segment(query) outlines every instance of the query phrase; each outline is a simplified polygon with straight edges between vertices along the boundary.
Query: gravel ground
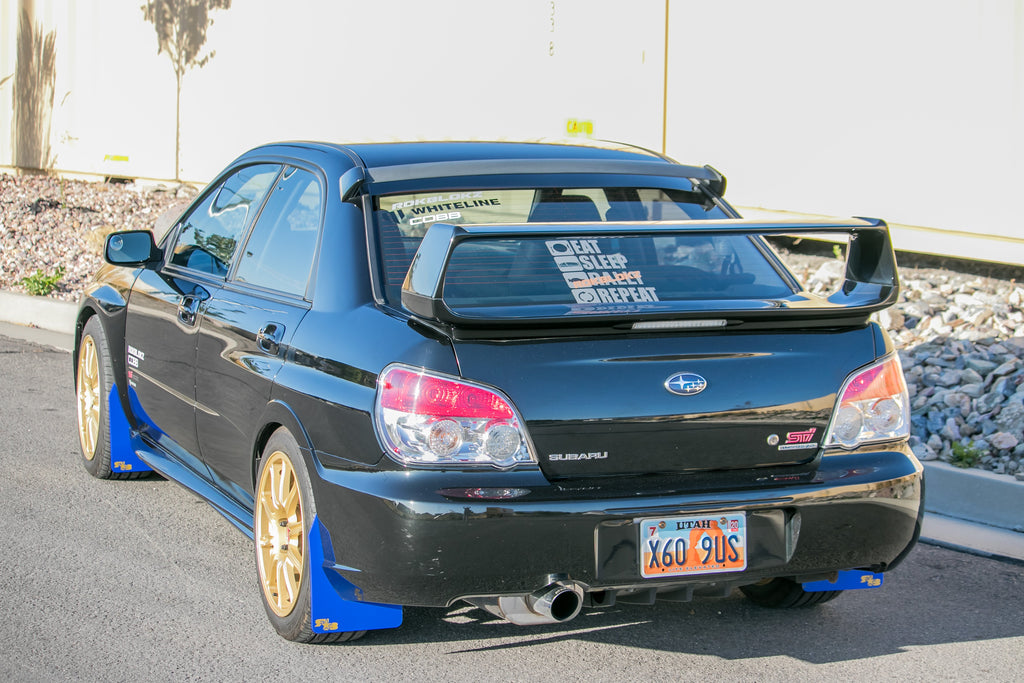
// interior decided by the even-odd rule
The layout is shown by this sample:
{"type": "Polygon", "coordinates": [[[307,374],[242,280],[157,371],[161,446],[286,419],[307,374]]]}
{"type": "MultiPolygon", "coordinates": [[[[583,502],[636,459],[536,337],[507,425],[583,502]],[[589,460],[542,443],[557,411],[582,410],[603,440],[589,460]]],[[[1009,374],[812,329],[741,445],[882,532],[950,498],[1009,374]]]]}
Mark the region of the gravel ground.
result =
{"type": "MultiPolygon", "coordinates": [[[[1024,285],[1024,269],[957,260],[900,254],[901,302],[876,317],[890,331],[903,361],[913,408],[913,448],[921,459],[939,459],[963,466],[978,467],[1024,480],[1024,285]]],[[[51,297],[74,302],[100,262],[104,236],[115,229],[151,229],[161,215],[195,197],[196,188],[99,183],[34,176],[0,175],[0,289],[26,293],[24,278],[34,275],[50,276],[65,269],[51,297]]],[[[833,292],[843,275],[843,262],[831,255],[831,247],[805,243],[785,245],[784,257],[799,277],[815,292],[833,292]]]]}
{"type": "Polygon", "coordinates": [[[173,187],[101,183],[68,180],[36,175],[17,176],[0,173],[0,289],[26,293],[22,280],[38,271],[44,276],[50,276],[63,266],[65,273],[49,297],[76,303],[83,288],[102,262],[101,254],[106,235],[115,230],[152,228],[156,218],[169,208],[194,197],[196,190],[187,186],[173,187]]]}

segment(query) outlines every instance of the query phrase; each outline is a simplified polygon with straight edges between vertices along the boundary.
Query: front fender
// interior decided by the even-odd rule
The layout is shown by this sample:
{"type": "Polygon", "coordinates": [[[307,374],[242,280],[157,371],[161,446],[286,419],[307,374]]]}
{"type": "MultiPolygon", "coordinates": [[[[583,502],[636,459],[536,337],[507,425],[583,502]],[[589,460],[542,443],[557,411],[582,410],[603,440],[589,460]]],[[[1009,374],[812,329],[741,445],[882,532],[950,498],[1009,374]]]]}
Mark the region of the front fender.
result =
{"type": "MultiPolygon", "coordinates": [[[[74,335],[74,352],[72,358],[73,376],[77,381],[77,361],[82,333],[85,325],[90,318],[97,317],[104,332],[110,352],[109,360],[114,377],[114,383],[118,389],[119,399],[123,406],[129,405],[125,342],[126,319],[128,302],[132,286],[140,270],[130,270],[107,265],[98,272],[95,281],[84,291],[80,300],[74,335]]],[[[130,410],[124,410],[132,427],[138,425],[130,410]]]]}

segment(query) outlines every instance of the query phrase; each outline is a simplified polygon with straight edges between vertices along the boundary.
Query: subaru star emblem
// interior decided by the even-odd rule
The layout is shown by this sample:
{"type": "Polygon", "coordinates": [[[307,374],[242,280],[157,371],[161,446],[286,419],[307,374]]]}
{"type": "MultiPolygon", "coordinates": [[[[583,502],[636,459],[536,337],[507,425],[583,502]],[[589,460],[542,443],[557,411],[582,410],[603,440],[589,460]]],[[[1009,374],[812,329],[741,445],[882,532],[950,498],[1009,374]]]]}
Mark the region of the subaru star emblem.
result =
{"type": "Polygon", "coordinates": [[[685,396],[695,395],[703,391],[707,386],[707,381],[701,376],[694,373],[681,372],[670,376],[665,382],[666,389],[672,393],[685,396]]]}

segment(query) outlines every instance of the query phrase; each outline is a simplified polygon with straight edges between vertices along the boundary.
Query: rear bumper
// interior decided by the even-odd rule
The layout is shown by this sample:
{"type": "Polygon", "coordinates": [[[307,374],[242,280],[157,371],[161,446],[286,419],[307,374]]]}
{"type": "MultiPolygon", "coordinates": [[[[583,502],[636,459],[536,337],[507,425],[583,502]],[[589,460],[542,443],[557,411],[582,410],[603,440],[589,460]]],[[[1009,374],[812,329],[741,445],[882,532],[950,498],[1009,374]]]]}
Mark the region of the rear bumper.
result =
{"type": "Polygon", "coordinates": [[[535,591],[556,576],[582,583],[588,591],[654,592],[713,585],[742,585],[777,576],[817,578],[838,570],[864,567],[884,572],[901,559],[917,540],[923,506],[923,469],[906,446],[895,448],[823,457],[817,466],[787,473],[747,471],[743,480],[720,478],[715,489],[704,485],[698,491],[679,477],[670,485],[648,476],[632,479],[633,491],[624,490],[621,481],[607,485],[551,484],[539,472],[473,473],[417,471],[387,472],[356,472],[328,469],[312,458],[319,477],[314,477],[317,513],[327,533],[338,573],[357,587],[363,600],[400,605],[445,606],[468,596],[516,595],[535,591]],[[724,574],[651,579],[640,578],[640,518],[713,513],[739,510],[747,512],[748,569],[724,574]],[[478,487],[520,487],[531,493],[509,500],[477,500],[453,495],[452,490],[478,487]],[[641,485],[657,492],[644,496],[641,485]]]}

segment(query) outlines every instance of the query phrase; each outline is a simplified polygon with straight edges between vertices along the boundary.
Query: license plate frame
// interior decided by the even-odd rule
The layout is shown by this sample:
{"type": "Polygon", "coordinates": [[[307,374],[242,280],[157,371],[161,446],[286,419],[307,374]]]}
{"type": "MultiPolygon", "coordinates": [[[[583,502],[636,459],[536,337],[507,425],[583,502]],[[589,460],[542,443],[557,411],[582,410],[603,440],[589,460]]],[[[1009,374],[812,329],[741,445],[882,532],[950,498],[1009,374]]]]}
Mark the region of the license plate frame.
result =
{"type": "Polygon", "coordinates": [[[658,578],[708,575],[744,571],[747,566],[747,514],[742,512],[644,518],[638,521],[639,539],[638,552],[641,577],[646,578],[658,578]]]}

